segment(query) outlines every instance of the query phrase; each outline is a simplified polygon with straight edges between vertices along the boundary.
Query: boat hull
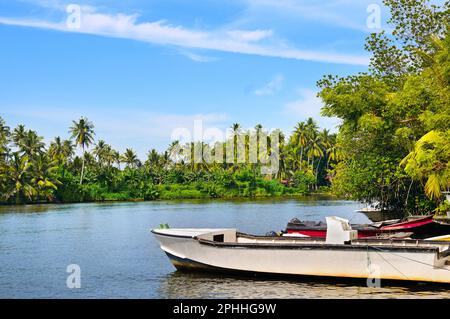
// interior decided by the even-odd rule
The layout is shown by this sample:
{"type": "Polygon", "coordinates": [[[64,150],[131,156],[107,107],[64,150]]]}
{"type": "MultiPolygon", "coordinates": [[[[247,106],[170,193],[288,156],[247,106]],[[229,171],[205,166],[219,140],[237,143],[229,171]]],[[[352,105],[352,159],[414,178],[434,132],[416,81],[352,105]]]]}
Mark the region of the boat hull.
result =
{"type": "Polygon", "coordinates": [[[251,238],[245,238],[240,242],[235,244],[214,242],[191,237],[169,236],[153,232],[176,269],[202,271],[220,271],[303,276],[375,279],[401,280],[445,283],[450,283],[450,267],[445,259],[439,259],[439,252],[434,249],[412,248],[404,249],[400,247],[387,249],[375,248],[369,245],[365,246],[343,245],[292,244],[287,240],[282,244],[272,245],[269,238],[265,244],[255,244],[251,238]]]}

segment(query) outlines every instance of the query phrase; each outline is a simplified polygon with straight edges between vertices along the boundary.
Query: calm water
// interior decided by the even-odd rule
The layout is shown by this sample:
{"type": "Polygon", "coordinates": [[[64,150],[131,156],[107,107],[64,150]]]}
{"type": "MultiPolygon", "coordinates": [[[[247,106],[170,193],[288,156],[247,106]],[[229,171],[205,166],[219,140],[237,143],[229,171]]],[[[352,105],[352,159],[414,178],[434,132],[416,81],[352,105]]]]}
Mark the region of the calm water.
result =
{"type": "Polygon", "coordinates": [[[364,215],[353,213],[360,205],[354,202],[317,199],[301,200],[223,201],[156,202],[138,203],[57,205],[14,207],[0,207],[0,297],[7,298],[235,298],[406,298],[411,297],[450,298],[449,288],[424,285],[412,285],[404,287],[383,286],[379,288],[366,288],[363,283],[340,283],[286,279],[282,280],[177,273],[150,233],[150,229],[166,222],[172,227],[236,227],[242,231],[257,234],[263,234],[271,230],[281,230],[292,217],[313,220],[324,220],[325,216],[336,215],[350,219],[353,223],[368,222],[364,215]],[[81,289],[68,289],[66,285],[66,267],[70,264],[78,264],[81,268],[81,289]]]}

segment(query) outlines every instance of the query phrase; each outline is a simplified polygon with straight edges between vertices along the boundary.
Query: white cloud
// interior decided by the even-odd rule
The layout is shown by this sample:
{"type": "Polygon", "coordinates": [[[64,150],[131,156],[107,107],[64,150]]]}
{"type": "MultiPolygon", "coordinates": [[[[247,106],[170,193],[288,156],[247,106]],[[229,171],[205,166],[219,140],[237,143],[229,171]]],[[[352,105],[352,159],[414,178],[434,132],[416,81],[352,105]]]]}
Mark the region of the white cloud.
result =
{"type": "Polygon", "coordinates": [[[264,39],[270,38],[273,34],[272,30],[259,30],[251,31],[233,30],[235,31],[230,31],[226,33],[232,38],[238,41],[252,42],[256,42],[260,41],[264,39]]]}
{"type": "Polygon", "coordinates": [[[275,93],[281,89],[284,79],[284,77],[280,74],[278,74],[272,79],[262,87],[257,89],[253,91],[254,94],[260,96],[271,95],[275,93]]]}
{"type": "Polygon", "coordinates": [[[321,99],[317,96],[317,92],[310,89],[299,89],[298,92],[300,96],[299,99],[289,102],[285,104],[282,111],[284,115],[290,118],[294,117],[298,119],[297,121],[303,121],[310,117],[314,118],[318,123],[320,127],[325,128],[331,129],[335,130],[340,123],[340,120],[337,118],[323,117],[321,114],[321,109],[323,106],[321,99]]]}
{"type": "MultiPolygon", "coordinates": [[[[369,61],[368,57],[351,55],[301,50],[287,46],[275,38],[272,30],[206,30],[196,30],[170,24],[163,20],[150,22],[139,22],[139,15],[113,14],[102,13],[92,7],[83,7],[80,28],[76,29],[67,27],[66,21],[56,22],[24,18],[16,18],[0,17],[0,24],[55,30],[65,32],[81,33],[102,36],[128,39],[162,45],[171,45],[187,49],[202,49],[244,54],[272,57],[354,65],[367,65],[369,61]]],[[[191,58],[199,60],[199,56],[191,55],[191,58]]]]}
{"type": "Polygon", "coordinates": [[[218,60],[218,58],[204,55],[202,55],[185,50],[179,50],[179,53],[187,57],[188,58],[193,61],[202,63],[213,62],[218,60]]]}

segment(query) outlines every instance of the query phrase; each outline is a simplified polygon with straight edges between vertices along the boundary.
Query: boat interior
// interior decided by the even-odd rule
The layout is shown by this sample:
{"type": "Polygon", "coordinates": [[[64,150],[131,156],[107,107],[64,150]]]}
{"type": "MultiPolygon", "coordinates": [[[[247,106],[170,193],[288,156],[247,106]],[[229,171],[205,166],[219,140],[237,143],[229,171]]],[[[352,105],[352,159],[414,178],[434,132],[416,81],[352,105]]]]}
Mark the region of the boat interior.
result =
{"type": "Polygon", "coordinates": [[[398,239],[388,238],[384,239],[376,238],[354,239],[340,243],[330,243],[329,239],[322,238],[302,237],[280,236],[257,236],[239,232],[235,229],[219,229],[197,235],[193,238],[201,242],[218,245],[266,245],[287,245],[326,246],[330,245],[363,246],[372,246],[388,248],[395,248],[393,247],[404,248],[435,249],[442,253],[446,251],[450,257],[450,242],[442,241],[432,241],[409,239],[398,239]]]}

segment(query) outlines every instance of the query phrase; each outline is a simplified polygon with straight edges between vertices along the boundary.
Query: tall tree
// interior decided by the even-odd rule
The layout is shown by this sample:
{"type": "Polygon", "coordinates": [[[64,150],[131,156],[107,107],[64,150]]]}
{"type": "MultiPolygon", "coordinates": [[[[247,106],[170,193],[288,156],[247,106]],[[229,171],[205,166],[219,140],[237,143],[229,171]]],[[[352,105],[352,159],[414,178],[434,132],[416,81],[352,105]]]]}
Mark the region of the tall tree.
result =
{"type": "Polygon", "coordinates": [[[85,167],[85,153],[86,153],[85,149],[89,147],[93,143],[95,134],[94,130],[94,126],[92,122],[90,122],[87,118],[81,117],[78,122],[74,121],[69,131],[70,134],[76,145],[82,148],[82,167],[80,177],[80,186],[83,182],[84,173],[85,167]]]}
{"type": "Polygon", "coordinates": [[[135,168],[139,166],[140,164],[140,162],[136,154],[133,149],[127,148],[125,152],[122,155],[122,157],[121,161],[126,164],[127,167],[131,168],[135,168]]]}

